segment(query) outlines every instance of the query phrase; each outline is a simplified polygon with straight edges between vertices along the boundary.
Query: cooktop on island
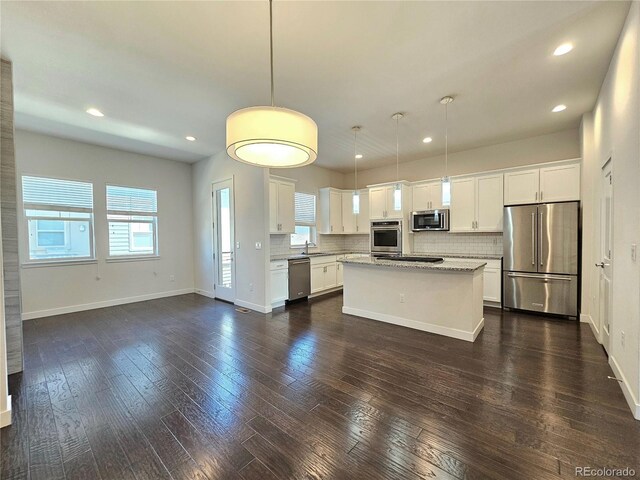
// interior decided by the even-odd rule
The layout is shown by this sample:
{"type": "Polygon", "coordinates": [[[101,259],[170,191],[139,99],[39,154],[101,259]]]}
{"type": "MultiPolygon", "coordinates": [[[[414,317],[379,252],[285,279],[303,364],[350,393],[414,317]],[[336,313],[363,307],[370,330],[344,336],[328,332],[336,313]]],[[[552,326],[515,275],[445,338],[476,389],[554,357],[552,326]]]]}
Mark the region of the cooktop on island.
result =
{"type": "Polygon", "coordinates": [[[407,256],[394,255],[390,256],[379,257],[385,260],[400,261],[414,262],[435,263],[439,263],[444,261],[444,259],[440,257],[413,256],[407,256]]]}

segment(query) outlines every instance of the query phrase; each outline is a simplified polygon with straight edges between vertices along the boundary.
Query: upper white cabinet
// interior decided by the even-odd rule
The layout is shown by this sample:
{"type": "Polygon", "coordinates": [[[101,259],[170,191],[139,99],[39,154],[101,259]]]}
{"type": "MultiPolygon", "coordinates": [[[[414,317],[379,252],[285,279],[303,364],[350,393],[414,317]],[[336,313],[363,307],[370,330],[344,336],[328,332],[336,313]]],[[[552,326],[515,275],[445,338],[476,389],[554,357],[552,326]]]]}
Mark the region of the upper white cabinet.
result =
{"type": "Polygon", "coordinates": [[[368,234],[370,231],[370,224],[369,201],[369,194],[367,190],[360,190],[359,193],[359,210],[356,216],[356,233],[364,234],[368,234]]]}
{"type": "Polygon", "coordinates": [[[546,167],[540,169],[540,201],[545,202],[554,202],[580,200],[580,164],[571,164],[565,165],[546,167]]]}
{"type": "Polygon", "coordinates": [[[493,174],[480,176],[452,178],[451,183],[450,232],[500,232],[503,228],[502,222],[503,212],[503,174],[493,174]]]}
{"type": "Polygon", "coordinates": [[[353,191],[342,191],[341,194],[341,201],[342,223],[342,233],[348,234],[352,233],[356,233],[356,215],[354,212],[354,204],[353,197],[354,199],[353,191]]]}
{"type": "Polygon", "coordinates": [[[396,193],[397,188],[395,183],[393,184],[376,186],[369,188],[369,214],[370,220],[395,219],[402,219],[405,212],[411,208],[410,188],[404,184],[401,184],[400,193],[396,193]]]}
{"type": "Polygon", "coordinates": [[[412,188],[412,207],[414,211],[420,211],[438,209],[443,208],[442,203],[442,183],[438,181],[414,185],[412,188]]]}
{"type": "Polygon", "coordinates": [[[577,162],[532,169],[509,171],[504,174],[504,204],[509,205],[580,200],[580,166],[577,162]]]}
{"type": "Polygon", "coordinates": [[[320,189],[320,223],[319,232],[323,234],[346,234],[369,233],[369,198],[368,191],[359,191],[359,201],[357,210],[354,201],[353,190],[340,190],[329,187],[320,189]]]}
{"type": "Polygon", "coordinates": [[[294,233],[295,229],[295,187],[294,183],[278,178],[271,178],[269,181],[269,208],[270,216],[269,221],[270,229],[270,233],[278,233],[283,234],[294,233]]]}

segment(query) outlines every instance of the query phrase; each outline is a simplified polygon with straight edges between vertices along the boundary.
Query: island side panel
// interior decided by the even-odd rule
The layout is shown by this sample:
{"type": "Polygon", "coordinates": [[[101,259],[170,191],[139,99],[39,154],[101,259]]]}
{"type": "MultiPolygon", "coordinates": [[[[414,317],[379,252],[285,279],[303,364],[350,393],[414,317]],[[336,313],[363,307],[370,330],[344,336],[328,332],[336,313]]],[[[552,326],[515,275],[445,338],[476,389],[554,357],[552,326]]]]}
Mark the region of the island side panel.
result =
{"type": "Polygon", "coordinates": [[[344,264],[344,281],[343,312],[345,313],[404,326],[473,342],[484,325],[482,310],[483,268],[470,272],[461,272],[421,269],[395,268],[371,265],[344,264]]]}

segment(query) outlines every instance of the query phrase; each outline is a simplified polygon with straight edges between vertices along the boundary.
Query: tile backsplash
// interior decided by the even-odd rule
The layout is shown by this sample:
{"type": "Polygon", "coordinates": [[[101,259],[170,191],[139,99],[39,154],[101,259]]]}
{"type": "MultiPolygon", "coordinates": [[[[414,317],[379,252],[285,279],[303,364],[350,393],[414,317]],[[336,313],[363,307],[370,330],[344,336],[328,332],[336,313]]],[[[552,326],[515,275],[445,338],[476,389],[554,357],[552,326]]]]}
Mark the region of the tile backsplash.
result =
{"type": "Polygon", "coordinates": [[[502,255],[503,251],[503,244],[502,233],[481,233],[459,234],[444,232],[421,232],[413,234],[413,250],[415,253],[472,254],[489,254],[502,255]]]}
{"type": "MultiPolygon", "coordinates": [[[[360,251],[369,251],[369,235],[325,235],[319,234],[317,240],[317,247],[310,247],[310,251],[330,251],[337,250],[360,251]]],[[[302,250],[302,247],[290,248],[290,235],[270,234],[271,251],[271,255],[283,255],[293,253],[297,250],[302,250]]]]}

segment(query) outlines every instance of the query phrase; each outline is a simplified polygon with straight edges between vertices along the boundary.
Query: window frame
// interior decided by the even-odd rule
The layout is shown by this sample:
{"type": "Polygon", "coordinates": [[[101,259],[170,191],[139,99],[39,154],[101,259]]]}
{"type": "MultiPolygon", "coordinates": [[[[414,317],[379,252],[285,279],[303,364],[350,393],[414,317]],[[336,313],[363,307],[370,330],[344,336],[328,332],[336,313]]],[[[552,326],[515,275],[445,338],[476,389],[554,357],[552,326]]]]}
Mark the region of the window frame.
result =
{"type": "Polygon", "coordinates": [[[22,173],[19,176],[19,203],[22,209],[22,215],[21,219],[24,223],[21,228],[24,233],[24,238],[21,242],[24,246],[26,258],[20,253],[21,266],[28,267],[83,264],[97,262],[95,247],[94,225],[95,217],[95,185],[93,181],[47,175],[42,175],[22,173]],[[30,257],[32,252],[30,238],[31,232],[30,223],[35,221],[35,244],[37,248],[46,248],[38,244],[38,224],[39,220],[56,221],[62,221],[64,225],[65,243],[64,247],[57,246],[52,248],[63,250],[69,245],[70,239],[69,229],[72,222],[88,223],[89,254],[81,256],[70,256],[34,258],[30,257]],[[91,185],[91,209],[51,204],[41,204],[24,202],[24,177],[81,183],[91,185]],[[87,217],[70,217],[39,215],[29,215],[28,211],[42,212],[73,213],[85,213],[87,217]]]}
{"type": "Polygon", "coordinates": [[[116,183],[105,183],[105,206],[107,226],[107,255],[105,259],[106,262],[120,262],[146,260],[151,260],[160,258],[158,235],[158,189],[155,187],[124,185],[116,183]],[[155,212],[128,211],[118,210],[109,210],[108,205],[108,191],[109,187],[124,188],[139,190],[145,190],[155,192],[155,197],[156,207],[155,212]],[[111,253],[110,236],[110,223],[123,223],[128,224],[127,236],[129,240],[129,250],[136,253],[115,255],[111,253]],[[148,223],[152,225],[153,252],[149,253],[141,253],[145,248],[133,248],[133,233],[131,230],[131,224],[140,224],[142,223],[148,223]],[[136,217],[152,217],[151,220],[137,219],[133,219],[136,217]],[[130,217],[129,219],[119,218],[110,218],[110,216],[130,217]]]}
{"type": "MultiPolygon", "coordinates": [[[[317,220],[318,198],[317,192],[313,193],[302,191],[295,191],[294,196],[294,224],[295,222],[294,233],[295,231],[295,227],[309,227],[309,245],[317,245],[317,220]],[[302,194],[312,196],[314,197],[314,222],[305,222],[296,220],[295,205],[295,194],[302,194]]],[[[292,237],[297,234],[289,234],[289,244],[291,249],[297,249],[305,247],[304,243],[300,244],[292,242],[292,237]]]]}

